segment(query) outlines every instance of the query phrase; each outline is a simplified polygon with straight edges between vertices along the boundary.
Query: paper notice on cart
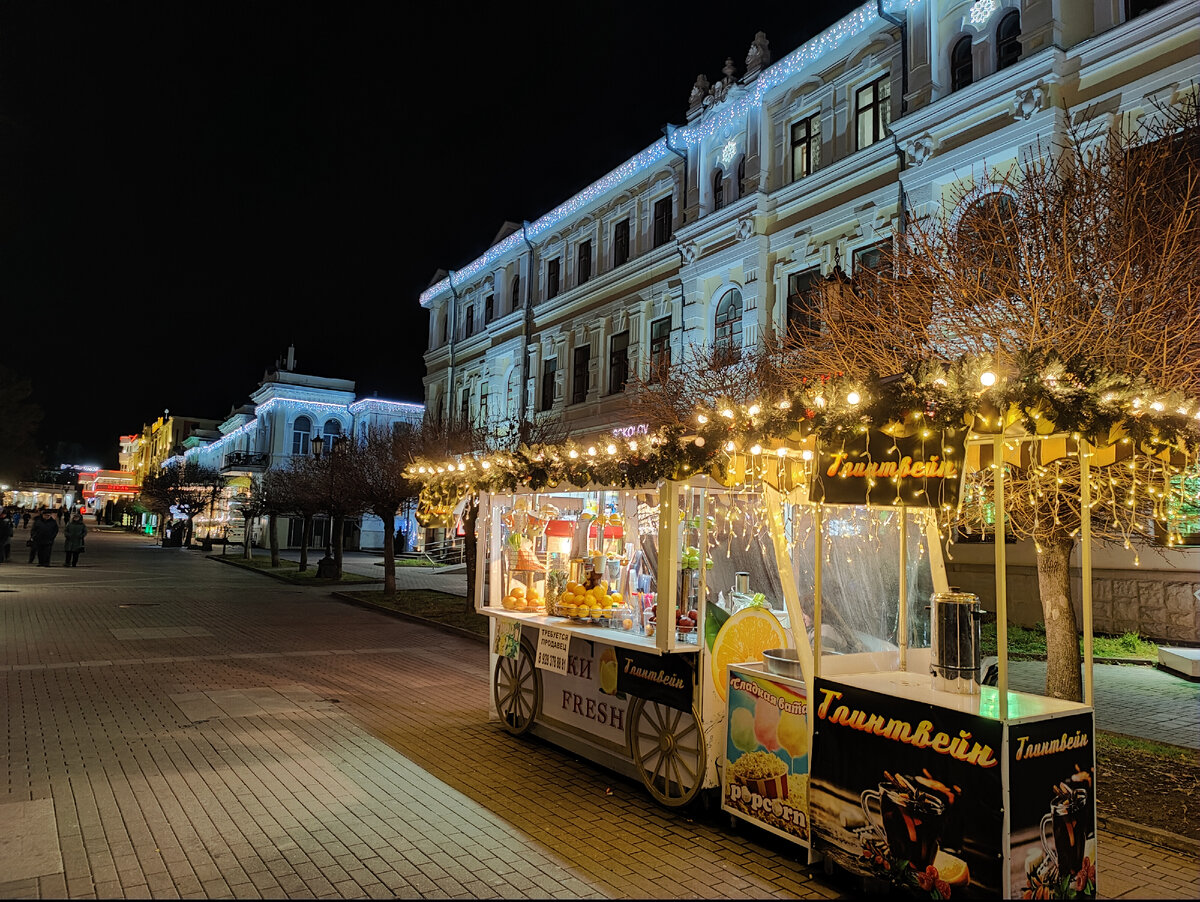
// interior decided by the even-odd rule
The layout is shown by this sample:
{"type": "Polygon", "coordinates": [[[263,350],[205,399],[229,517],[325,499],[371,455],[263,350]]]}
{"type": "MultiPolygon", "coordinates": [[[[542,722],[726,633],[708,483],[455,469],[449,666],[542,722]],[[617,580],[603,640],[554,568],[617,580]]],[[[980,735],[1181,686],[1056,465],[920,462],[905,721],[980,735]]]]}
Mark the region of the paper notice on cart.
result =
{"type": "Polygon", "coordinates": [[[567,673],[568,659],[568,651],[570,643],[571,633],[542,627],[539,632],[539,638],[536,655],[536,667],[562,674],[567,673]]]}
{"type": "Polygon", "coordinates": [[[513,659],[517,658],[520,649],[521,629],[521,622],[498,619],[495,622],[495,639],[494,650],[497,655],[513,659]]]}

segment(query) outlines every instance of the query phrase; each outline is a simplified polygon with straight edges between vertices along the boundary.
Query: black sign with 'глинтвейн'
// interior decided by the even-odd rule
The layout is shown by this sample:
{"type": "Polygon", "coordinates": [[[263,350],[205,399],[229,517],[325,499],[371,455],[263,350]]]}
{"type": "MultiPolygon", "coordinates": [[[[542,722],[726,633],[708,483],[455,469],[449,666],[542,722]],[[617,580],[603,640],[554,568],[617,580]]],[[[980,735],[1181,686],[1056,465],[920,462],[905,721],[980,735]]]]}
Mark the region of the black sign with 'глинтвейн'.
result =
{"type": "Polygon", "coordinates": [[[967,428],[922,430],[913,436],[897,437],[875,430],[857,434],[839,443],[822,443],[818,448],[811,500],[833,504],[880,505],[901,504],[914,507],[957,508],[963,476],[967,428]]]}
{"type": "Polygon", "coordinates": [[[652,655],[618,647],[616,651],[618,667],[617,690],[632,696],[656,701],[681,711],[690,712],[692,708],[694,675],[692,660],[694,656],[677,654],[652,655]]]}

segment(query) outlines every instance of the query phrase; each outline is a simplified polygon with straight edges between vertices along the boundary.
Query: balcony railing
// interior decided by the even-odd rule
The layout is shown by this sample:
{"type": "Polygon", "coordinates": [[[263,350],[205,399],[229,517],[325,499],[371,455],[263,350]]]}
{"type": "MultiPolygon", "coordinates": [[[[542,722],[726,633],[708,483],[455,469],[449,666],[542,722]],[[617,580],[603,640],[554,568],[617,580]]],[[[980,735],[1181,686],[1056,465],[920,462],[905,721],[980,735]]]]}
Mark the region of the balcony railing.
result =
{"type": "Polygon", "coordinates": [[[225,455],[221,468],[222,472],[234,470],[255,471],[264,471],[269,465],[269,455],[265,453],[258,453],[235,451],[225,455]]]}

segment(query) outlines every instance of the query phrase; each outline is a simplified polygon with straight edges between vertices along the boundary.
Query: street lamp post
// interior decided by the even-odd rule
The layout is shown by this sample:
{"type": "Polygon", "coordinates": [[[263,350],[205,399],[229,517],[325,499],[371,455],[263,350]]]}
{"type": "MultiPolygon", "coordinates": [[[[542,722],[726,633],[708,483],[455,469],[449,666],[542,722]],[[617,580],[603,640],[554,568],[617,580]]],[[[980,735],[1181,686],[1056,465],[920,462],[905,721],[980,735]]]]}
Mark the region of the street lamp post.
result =
{"type": "MultiPolygon", "coordinates": [[[[345,444],[346,436],[333,436],[330,441],[329,456],[329,512],[330,524],[325,545],[325,555],[317,564],[317,578],[328,579],[339,579],[337,562],[332,555],[332,535],[335,518],[333,512],[334,472],[338,450],[345,444]]],[[[322,436],[318,435],[311,440],[312,452],[315,460],[320,461],[324,450],[325,441],[322,436]]]]}

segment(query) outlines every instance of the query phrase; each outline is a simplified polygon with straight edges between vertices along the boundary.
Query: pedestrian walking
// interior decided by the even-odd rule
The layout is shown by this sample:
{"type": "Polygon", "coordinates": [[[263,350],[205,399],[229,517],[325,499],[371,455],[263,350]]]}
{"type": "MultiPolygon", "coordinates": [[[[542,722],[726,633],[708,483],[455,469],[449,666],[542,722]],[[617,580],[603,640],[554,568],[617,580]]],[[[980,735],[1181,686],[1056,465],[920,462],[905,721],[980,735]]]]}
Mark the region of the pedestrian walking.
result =
{"type": "Polygon", "coordinates": [[[28,510],[23,513],[23,527],[28,529],[30,524],[31,514],[28,510]]]}
{"type": "Polygon", "coordinates": [[[14,531],[14,523],[7,510],[0,510],[0,564],[9,561],[11,550],[11,542],[14,531]]]}
{"type": "Polygon", "coordinates": [[[84,539],[88,531],[81,514],[77,512],[72,515],[70,520],[64,529],[64,548],[66,557],[64,566],[75,567],[78,563],[79,556],[85,549],[84,539]]]}
{"type": "Polygon", "coordinates": [[[103,514],[102,512],[102,508],[98,506],[95,511],[95,515],[96,525],[98,528],[102,523],[103,514]]]}
{"type": "Polygon", "coordinates": [[[38,567],[50,567],[53,544],[59,530],[58,524],[48,509],[43,509],[32,525],[30,533],[31,563],[36,555],[38,567]]]}

